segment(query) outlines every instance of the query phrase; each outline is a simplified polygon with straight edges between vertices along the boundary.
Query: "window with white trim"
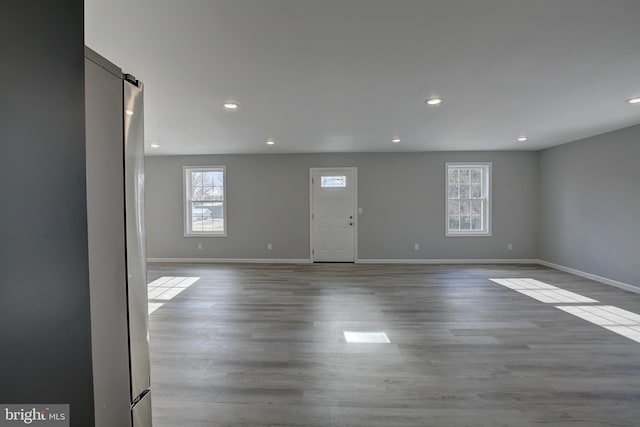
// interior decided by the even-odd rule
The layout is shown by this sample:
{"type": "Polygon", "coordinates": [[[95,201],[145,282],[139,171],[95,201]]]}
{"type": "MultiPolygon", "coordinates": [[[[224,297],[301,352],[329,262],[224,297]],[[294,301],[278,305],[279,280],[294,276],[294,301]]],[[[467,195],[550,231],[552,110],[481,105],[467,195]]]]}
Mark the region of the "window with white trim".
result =
{"type": "Polygon", "coordinates": [[[491,177],[492,163],[446,163],[446,236],[491,236],[491,177]]]}
{"type": "Polygon", "coordinates": [[[212,166],[210,167],[184,167],[184,202],[185,236],[226,236],[227,229],[226,220],[226,171],[225,166],[212,166]]]}

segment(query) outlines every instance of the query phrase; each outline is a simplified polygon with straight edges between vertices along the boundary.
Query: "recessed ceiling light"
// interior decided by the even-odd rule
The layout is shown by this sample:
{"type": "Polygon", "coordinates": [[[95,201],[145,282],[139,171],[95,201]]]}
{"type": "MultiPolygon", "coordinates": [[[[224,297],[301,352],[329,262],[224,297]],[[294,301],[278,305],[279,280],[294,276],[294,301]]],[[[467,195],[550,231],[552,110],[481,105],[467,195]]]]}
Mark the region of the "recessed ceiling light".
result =
{"type": "Polygon", "coordinates": [[[225,109],[232,110],[234,110],[238,108],[239,106],[240,105],[234,102],[229,101],[222,104],[225,109]]]}
{"type": "Polygon", "coordinates": [[[517,141],[522,142],[524,142],[528,140],[528,137],[526,136],[521,136],[517,138],[517,141]]]}
{"type": "Polygon", "coordinates": [[[127,109],[126,111],[125,109],[125,113],[128,115],[133,115],[134,113],[134,111],[132,110],[127,109]]]}
{"type": "Polygon", "coordinates": [[[442,103],[443,101],[443,99],[438,97],[432,97],[434,98],[430,98],[425,101],[428,105],[438,105],[442,103]]]}
{"type": "Polygon", "coordinates": [[[155,143],[151,143],[153,144],[150,144],[150,147],[155,149],[160,147],[159,144],[155,143]]]}
{"type": "Polygon", "coordinates": [[[271,140],[267,140],[266,143],[266,144],[270,145],[274,145],[275,143],[275,141],[270,139],[271,140]]]}
{"type": "Polygon", "coordinates": [[[400,138],[394,138],[390,141],[393,143],[399,143],[401,141],[400,138]]]}
{"type": "Polygon", "coordinates": [[[635,104],[640,103],[640,96],[638,97],[634,97],[630,99],[627,100],[627,102],[631,104],[635,104]]]}

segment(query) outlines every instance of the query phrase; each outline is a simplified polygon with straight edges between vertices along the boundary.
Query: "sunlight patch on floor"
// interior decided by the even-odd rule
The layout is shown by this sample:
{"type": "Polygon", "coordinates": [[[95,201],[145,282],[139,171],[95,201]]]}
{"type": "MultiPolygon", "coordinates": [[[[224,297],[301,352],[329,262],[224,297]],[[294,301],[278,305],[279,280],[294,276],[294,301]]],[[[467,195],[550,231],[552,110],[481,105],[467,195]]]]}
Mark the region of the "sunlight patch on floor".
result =
{"type": "Polygon", "coordinates": [[[619,308],[614,306],[555,306],[559,309],[595,324],[633,340],[640,343],[640,315],[619,308]]]}
{"type": "Polygon", "coordinates": [[[148,305],[148,311],[149,315],[156,311],[159,308],[165,304],[163,303],[149,302],[148,305]]]}
{"type": "MultiPolygon", "coordinates": [[[[556,308],[585,320],[640,343],[640,315],[613,306],[594,304],[592,305],[555,305],[556,308]]],[[[505,278],[503,279],[488,279],[491,281],[521,293],[544,303],[560,303],[564,304],[583,303],[599,303],[599,301],[580,295],[534,279],[526,278],[505,278]]]]}
{"type": "Polygon", "coordinates": [[[391,342],[386,333],[381,331],[369,332],[343,331],[345,340],[348,343],[382,344],[381,343],[387,344],[391,342]]]}
{"type": "Polygon", "coordinates": [[[530,278],[509,278],[505,279],[488,279],[494,282],[545,303],[596,303],[599,301],[568,291],[564,290],[552,285],[530,278]]]}
{"type": "Polygon", "coordinates": [[[166,301],[170,300],[183,291],[192,285],[200,279],[199,277],[178,277],[164,276],[166,277],[161,277],[148,284],[149,314],[153,313],[163,305],[166,301]]]}

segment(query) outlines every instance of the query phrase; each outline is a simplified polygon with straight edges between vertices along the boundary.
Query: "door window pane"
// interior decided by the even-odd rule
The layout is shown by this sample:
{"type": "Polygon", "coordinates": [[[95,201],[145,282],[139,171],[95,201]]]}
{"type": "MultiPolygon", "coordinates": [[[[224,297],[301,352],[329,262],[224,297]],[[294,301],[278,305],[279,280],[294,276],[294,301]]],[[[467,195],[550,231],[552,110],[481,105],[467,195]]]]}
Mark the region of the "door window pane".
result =
{"type": "Polygon", "coordinates": [[[342,188],[346,187],[346,176],[321,176],[321,188],[342,188]]]}

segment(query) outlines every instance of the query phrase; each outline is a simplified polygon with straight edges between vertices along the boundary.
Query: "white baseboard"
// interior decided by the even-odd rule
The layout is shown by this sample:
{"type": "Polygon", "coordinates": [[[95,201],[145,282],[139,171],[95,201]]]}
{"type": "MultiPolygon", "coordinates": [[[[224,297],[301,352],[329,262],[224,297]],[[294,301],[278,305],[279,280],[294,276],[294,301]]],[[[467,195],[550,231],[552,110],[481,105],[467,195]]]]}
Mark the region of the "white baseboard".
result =
{"type": "MultiPolygon", "coordinates": [[[[357,264],[538,264],[540,260],[534,259],[359,259],[354,262],[357,264]]],[[[273,259],[259,258],[255,259],[245,258],[148,258],[146,262],[153,263],[249,263],[272,264],[308,264],[313,262],[309,259],[273,259]]]]}
{"type": "Polygon", "coordinates": [[[616,287],[636,293],[640,293],[640,287],[607,278],[572,268],[542,260],[537,260],[538,264],[552,268],[585,278],[616,287]]]}
{"type": "Polygon", "coordinates": [[[537,264],[539,260],[533,259],[359,259],[354,262],[361,264],[537,264]]]}
{"type": "Polygon", "coordinates": [[[147,258],[147,262],[152,263],[243,263],[266,264],[307,264],[311,263],[311,259],[273,259],[259,258],[255,259],[243,258],[147,258]]]}

